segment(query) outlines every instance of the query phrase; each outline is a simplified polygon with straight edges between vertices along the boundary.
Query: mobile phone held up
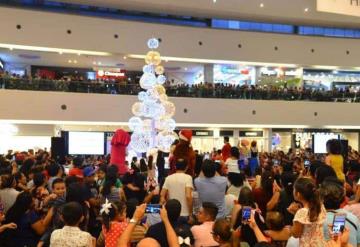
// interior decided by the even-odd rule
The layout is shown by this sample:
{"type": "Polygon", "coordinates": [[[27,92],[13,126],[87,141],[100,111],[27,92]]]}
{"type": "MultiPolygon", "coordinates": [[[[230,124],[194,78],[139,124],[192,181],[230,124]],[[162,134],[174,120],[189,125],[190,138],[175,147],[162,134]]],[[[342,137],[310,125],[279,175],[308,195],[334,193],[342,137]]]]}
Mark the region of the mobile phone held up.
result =
{"type": "Polygon", "coordinates": [[[335,214],[333,222],[333,225],[332,230],[333,234],[338,234],[343,232],[345,227],[346,218],[346,214],[335,214]]]}
{"type": "Polygon", "coordinates": [[[149,204],[146,206],[145,213],[150,214],[158,214],[160,213],[161,205],[159,204],[149,204]]]}
{"type": "Polygon", "coordinates": [[[250,220],[251,214],[251,209],[252,211],[251,207],[243,207],[242,212],[242,221],[245,222],[250,220]]]}
{"type": "Polygon", "coordinates": [[[309,168],[311,164],[309,160],[305,160],[304,162],[304,166],[305,168],[309,168]]]}

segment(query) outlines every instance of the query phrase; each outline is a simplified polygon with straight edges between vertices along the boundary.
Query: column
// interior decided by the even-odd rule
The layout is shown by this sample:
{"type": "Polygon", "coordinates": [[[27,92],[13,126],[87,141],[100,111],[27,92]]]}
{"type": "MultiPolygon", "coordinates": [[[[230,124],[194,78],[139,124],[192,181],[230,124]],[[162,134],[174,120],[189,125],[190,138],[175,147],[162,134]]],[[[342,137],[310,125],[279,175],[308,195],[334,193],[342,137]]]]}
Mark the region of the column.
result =
{"type": "Polygon", "coordinates": [[[214,73],[213,68],[214,70],[214,65],[212,64],[204,64],[204,82],[213,83],[214,81],[214,73]]]}

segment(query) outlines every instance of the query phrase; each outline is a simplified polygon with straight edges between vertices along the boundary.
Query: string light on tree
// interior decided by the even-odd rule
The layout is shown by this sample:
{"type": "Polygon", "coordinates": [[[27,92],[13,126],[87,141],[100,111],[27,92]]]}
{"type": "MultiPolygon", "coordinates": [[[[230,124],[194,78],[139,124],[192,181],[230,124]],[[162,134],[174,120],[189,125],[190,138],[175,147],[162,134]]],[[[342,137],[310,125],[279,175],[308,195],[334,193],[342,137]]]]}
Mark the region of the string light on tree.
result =
{"type": "Polygon", "coordinates": [[[155,148],[165,152],[169,152],[171,144],[177,139],[177,135],[174,131],[176,126],[176,121],[172,118],[175,114],[176,109],[174,104],[168,100],[165,87],[162,85],[166,82],[166,78],[164,74],[165,70],[161,64],[162,60],[159,52],[155,50],[159,47],[159,40],[154,38],[148,40],[147,44],[150,50],[146,55],[145,58],[146,65],[143,66],[143,74],[140,80],[140,87],[146,91],[139,92],[138,97],[139,102],[134,103],[132,107],[132,112],[134,115],[128,122],[129,127],[133,132],[131,139],[130,145],[133,150],[140,153],[147,152],[155,148]]]}

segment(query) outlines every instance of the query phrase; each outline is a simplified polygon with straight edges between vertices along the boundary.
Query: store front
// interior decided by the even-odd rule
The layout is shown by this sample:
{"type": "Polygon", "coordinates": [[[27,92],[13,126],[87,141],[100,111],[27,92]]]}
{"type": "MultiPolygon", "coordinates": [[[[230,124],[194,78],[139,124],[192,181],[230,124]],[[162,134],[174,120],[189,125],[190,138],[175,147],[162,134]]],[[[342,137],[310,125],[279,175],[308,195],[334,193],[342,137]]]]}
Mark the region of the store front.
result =
{"type": "Polygon", "coordinates": [[[320,129],[306,129],[302,130],[296,129],[273,129],[272,142],[272,151],[277,150],[281,150],[287,152],[289,148],[298,149],[305,149],[309,148],[318,153],[322,153],[326,147],[326,141],[329,139],[335,139],[346,140],[348,146],[355,150],[359,150],[359,130],[342,130],[320,129]]]}

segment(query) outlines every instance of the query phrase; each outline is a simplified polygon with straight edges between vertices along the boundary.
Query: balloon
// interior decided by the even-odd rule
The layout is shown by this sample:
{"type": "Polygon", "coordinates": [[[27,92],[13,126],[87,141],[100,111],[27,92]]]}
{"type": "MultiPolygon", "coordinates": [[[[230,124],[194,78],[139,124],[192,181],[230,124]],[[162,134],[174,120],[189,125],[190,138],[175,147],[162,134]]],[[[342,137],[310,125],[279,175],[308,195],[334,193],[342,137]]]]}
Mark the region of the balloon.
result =
{"type": "Polygon", "coordinates": [[[141,131],[143,127],[143,120],[142,122],[141,118],[137,117],[133,117],[129,119],[128,125],[130,129],[130,130],[135,131],[141,131]]]}
{"type": "Polygon", "coordinates": [[[158,149],[164,152],[169,152],[171,146],[178,137],[177,136],[175,132],[161,131],[156,137],[156,142],[158,149]]]}
{"type": "Polygon", "coordinates": [[[160,65],[155,68],[155,73],[159,75],[162,75],[164,72],[165,71],[163,66],[160,65]]]}
{"type": "Polygon", "coordinates": [[[160,84],[161,85],[165,83],[166,81],[166,77],[163,75],[159,75],[157,78],[157,84],[160,84]]]}
{"type": "Polygon", "coordinates": [[[139,91],[138,98],[140,101],[145,101],[146,100],[148,96],[146,92],[145,91],[141,91],[140,93],[139,91]]]}
{"type": "Polygon", "coordinates": [[[132,112],[134,115],[139,117],[143,115],[143,107],[144,107],[143,103],[137,102],[132,106],[132,112]]]}
{"type": "Polygon", "coordinates": [[[155,38],[150,38],[152,39],[149,39],[147,43],[148,47],[148,48],[153,49],[157,49],[159,46],[159,40],[155,38]]]}
{"type": "Polygon", "coordinates": [[[150,65],[160,65],[161,61],[161,57],[159,52],[155,51],[150,51],[146,54],[145,61],[148,65],[152,64],[150,65]]]}
{"type": "Polygon", "coordinates": [[[145,89],[149,89],[153,87],[156,84],[157,80],[155,75],[151,73],[144,73],[140,79],[140,84],[141,88],[145,89]]]}
{"type": "Polygon", "coordinates": [[[174,116],[175,112],[176,109],[174,104],[173,103],[169,101],[164,101],[166,102],[162,102],[165,109],[165,117],[169,117],[169,118],[173,116],[174,116]]]}
{"type": "Polygon", "coordinates": [[[131,137],[130,147],[137,152],[141,153],[146,152],[150,147],[151,137],[151,133],[146,131],[142,131],[140,132],[134,132],[131,137]]]}
{"type": "Polygon", "coordinates": [[[143,72],[146,73],[154,73],[154,67],[151,65],[146,65],[144,66],[143,67],[143,72]]]}

